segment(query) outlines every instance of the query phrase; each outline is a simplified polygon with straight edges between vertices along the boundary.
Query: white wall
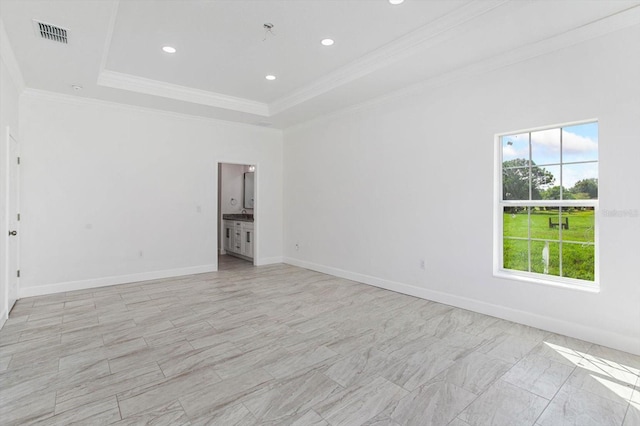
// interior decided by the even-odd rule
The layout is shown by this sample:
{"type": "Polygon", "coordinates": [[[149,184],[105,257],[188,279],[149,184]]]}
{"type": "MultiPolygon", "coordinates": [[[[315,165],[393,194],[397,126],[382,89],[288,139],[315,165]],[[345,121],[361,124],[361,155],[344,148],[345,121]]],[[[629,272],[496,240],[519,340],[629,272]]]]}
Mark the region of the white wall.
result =
{"type": "Polygon", "coordinates": [[[160,277],[210,271],[217,267],[217,217],[218,161],[256,164],[261,173],[256,197],[263,201],[257,221],[260,225],[256,238],[257,264],[281,262],[282,236],[282,136],[280,131],[151,111],[27,90],[22,99],[20,114],[23,118],[22,253],[20,295],[25,296],[160,277]]]}
{"type": "Polygon", "coordinates": [[[18,118],[19,104],[19,92],[18,85],[13,81],[8,68],[5,62],[5,57],[6,53],[3,48],[0,58],[0,237],[0,281],[0,328],[4,322],[8,313],[7,288],[8,285],[6,273],[7,269],[6,259],[7,251],[7,237],[8,233],[7,222],[6,190],[7,180],[7,126],[11,129],[12,134],[19,140],[19,122],[18,118]]]}
{"type": "Polygon", "coordinates": [[[600,122],[600,210],[640,209],[640,142],[640,56],[636,53],[640,30],[637,26],[579,45],[437,89],[426,89],[285,130],[284,165],[285,261],[296,264],[559,332],[640,354],[640,244],[640,217],[599,217],[601,290],[598,294],[503,279],[493,277],[494,137],[497,133],[594,118],[600,122]],[[420,258],[425,260],[426,271],[420,268],[420,258]]]}

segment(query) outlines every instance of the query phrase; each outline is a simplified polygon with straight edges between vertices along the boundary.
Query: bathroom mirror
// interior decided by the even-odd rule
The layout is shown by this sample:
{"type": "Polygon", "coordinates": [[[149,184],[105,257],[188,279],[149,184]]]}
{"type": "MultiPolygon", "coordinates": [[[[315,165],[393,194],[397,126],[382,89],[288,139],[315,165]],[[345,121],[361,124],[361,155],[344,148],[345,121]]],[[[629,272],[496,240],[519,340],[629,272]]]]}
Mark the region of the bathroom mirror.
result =
{"type": "Polygon", "coordinates": [[[244,195],[243,208],[249,208],[254,209],[254,199],[255,195],[254,184],[254,178],[255,172],[244,172],[244,195]]]}

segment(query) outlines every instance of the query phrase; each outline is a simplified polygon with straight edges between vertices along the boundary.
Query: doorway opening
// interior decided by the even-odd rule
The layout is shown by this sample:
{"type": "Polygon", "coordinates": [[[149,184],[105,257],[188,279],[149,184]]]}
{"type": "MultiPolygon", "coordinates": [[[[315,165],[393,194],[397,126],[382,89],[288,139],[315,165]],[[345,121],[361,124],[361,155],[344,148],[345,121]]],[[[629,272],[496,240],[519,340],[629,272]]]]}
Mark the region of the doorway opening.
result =
{"type": "Polygon", "coordinates": [[[4,225],[6,231],[4,244],[6,275],[0,279],[0,283],[4,282],[1,290],[4,294],[0,298],[2,300],[0,325],[7,319],[14,305],[18,298],[18,281],[20,276],[19,265],[19,236],[20,232],[19,225],[20,218],[19,209],[19,168],[20,162],[18,141],[8,126],[6,132],[6,187],[5,202],[6,210],[3,215],[6,221],[4,225]]]}
{"type": "Polygon", "coordinates": [[[235,269],[254,265],[257,251],[255,242],[257,226],[256,215],[257,204],[256,199],[257,175],[256,166],[248,164],[218,163],[218,270],[224,270],[235,269]]]}

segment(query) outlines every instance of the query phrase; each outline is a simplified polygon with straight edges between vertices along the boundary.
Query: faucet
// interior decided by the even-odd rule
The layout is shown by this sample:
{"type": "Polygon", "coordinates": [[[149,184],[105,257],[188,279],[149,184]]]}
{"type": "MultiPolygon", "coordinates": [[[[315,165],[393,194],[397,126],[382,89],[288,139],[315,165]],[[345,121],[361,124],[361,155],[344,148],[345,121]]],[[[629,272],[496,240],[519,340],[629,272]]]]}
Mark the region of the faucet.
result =
{"type": "Polygon", "coordinates": [[[241,212],[242,214],[246,214],[247,212],[244,208],[241,212]]]}

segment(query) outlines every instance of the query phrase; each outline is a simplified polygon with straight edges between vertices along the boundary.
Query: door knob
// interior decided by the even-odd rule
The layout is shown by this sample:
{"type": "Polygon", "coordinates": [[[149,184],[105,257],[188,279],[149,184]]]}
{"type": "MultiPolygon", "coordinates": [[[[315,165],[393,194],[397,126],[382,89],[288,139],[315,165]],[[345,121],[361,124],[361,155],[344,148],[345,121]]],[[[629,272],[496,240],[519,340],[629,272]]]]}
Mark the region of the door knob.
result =
{"type": "Polygon", "coordinates": [[[9,236],[15,236],[17,235],[17,231],[15,230],[11,231],[9,231],[9,236]]]}

